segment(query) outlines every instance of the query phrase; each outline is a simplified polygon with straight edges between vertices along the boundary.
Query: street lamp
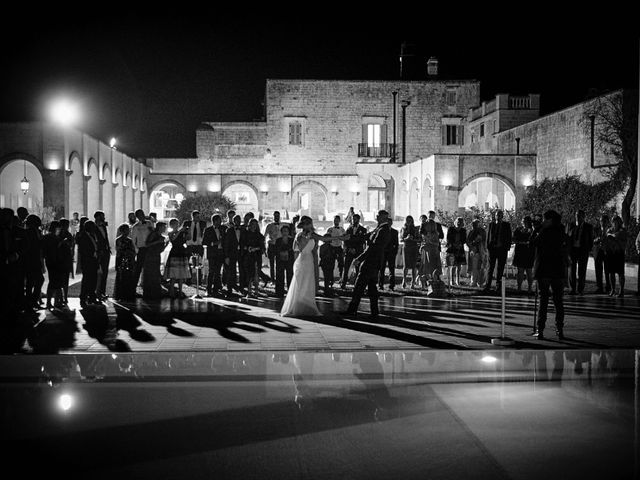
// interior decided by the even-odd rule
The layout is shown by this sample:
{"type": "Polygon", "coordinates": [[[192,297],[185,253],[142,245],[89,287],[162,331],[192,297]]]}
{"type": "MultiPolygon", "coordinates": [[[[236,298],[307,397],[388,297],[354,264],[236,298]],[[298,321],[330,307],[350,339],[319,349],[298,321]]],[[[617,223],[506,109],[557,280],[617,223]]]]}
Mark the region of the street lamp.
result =
{"type": "Polygon", "coordinates": [[[24,168],[24,176],[20,184],[21,189],[24,195],[26,195],[29,189],[30,185],[30,183],[26,176],[26,160],[23,160],[24,168]]]}
{"type": "Polygon", "coordinates": [[[77,105],[66,99],[60,99],[52,104],[50,111],[50,116],[54,122],[64,127],[70,126],[76,123],[79,118],[79,111],[77,105]]]}
{"type": "Polygon", "coordinates": [[[110,140],[110,146],[113,150],[114,149],[116,148],[116,138],[114,137],[113,136],[110,140]]]}

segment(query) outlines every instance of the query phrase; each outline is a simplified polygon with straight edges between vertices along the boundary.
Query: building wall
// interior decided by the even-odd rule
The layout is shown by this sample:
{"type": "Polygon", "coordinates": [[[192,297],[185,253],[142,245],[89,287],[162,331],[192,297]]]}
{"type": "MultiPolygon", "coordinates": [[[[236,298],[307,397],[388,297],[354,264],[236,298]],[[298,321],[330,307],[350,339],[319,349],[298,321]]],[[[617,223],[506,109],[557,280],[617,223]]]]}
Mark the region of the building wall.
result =
{"type": "MultiPolygon", "coordinates": [[[[567,175],[580,175],[584,181],[597,183],[605,179],[601,169],[592,169],[590,165],[591,148],[590,141],[590,123],[585,114],[592,102],[584,102],[497,134],[497,153],[506,154],[513,154],[516,150],[516,138],[520,138],[520,154],[535,154],[537,158],[537,174],[536,178],[538,182],[546,178],[555,178],[567,175]]],[[[600,165],[616,162],[596,149],[595,154],[595,164],[600,165]]]]}
{"type": "Polygon", "coordinates": [[[0,175],[4,166],[16,159],[23,159],[35,166],[39,170],[42,177],[42,202],[44,207],[54,207],[60,216],[71,218],[73,211],[93,218],[94,209],[103,210],[114,234],[116,226],[127,219],[119,213],[133,209],[134,205],[144,205],[146,193],[140,189],[140,184],[149,180],[149,169],[144,162],[130,157],[75,129],[64,129],[48,123],[32,122],[0,124],[0,175]],[[131,179],[131,185],[122,185],[122,181],[115,178],[115,171],[120,171],[123,179],[128,172],[131,179]],[[137,177],[139,181],[135,187],[132,180],[137,177]]]}

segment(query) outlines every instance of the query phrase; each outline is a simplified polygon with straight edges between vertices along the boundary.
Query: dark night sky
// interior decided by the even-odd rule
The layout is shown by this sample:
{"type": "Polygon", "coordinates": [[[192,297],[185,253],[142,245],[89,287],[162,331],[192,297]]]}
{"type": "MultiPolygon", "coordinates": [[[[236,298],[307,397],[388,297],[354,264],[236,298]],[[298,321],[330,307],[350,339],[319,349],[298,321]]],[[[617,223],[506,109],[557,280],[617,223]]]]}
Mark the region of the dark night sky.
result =
{"type": "Polygon", "coordinates": [[[80,100],[84,116],[78,128],[107,143],[111,136],[118,138],[119,149],[135,157],[195,157],[195,130],[201,121],[250,121],[261,117],[265,78],[371,79],[399,79],[398,55],[402,41],[414,42],[419,55],[438,57],[444,77],[480,80],[482,100],[488,100],[498,93],[540,93],[542,114],[548,113],[582,101],[592,89],[638,88],[638,31],[618,25],[594,28],[582,21],[580,31],[558,27],[563,19],[556,18],[556,25],[542,14],[522,20],[515,14],[502,22],[489,11],[478,17],[469,11],[469,22],[457,22],[455,31],[446,26],[434,28],[434,19],[406,14],[403,21],[390,22],[385,15],[334,14],[307,18],[303,23],[284,16],[254,14],[248,18],[240,12],[210,10],[193,16],[178,13],[152,16],[131,10],[109,16],[107,11],[83,16],[43,11],[26,27],[22,25],[0,31],[0,40],[5,47],[0,103],[0,121],[45,120],[47,101],[61,93],[80,100]]]}

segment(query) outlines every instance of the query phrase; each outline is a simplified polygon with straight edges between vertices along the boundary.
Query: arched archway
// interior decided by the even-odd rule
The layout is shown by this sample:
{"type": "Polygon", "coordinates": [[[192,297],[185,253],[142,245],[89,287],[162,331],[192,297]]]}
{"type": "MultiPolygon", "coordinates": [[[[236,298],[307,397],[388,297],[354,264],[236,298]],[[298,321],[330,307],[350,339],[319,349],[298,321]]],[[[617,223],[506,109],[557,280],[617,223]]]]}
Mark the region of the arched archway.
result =
{"type": "Polygon", "coordinates": [[[176,182],[166,181],[154,185],[150,197],[149,206],[148,211],[156,214],[158,220],[167,220],[175,217],[175,211],[186,194],[186,190],[183,185],[176,182]]]}
{"type": "Polygon", "coordinates": [[[258,201],[257,190],[251,183],[244,181],[234,181],[223,188],[222,195],[226,196],[231,199],[231,201],[235,203],[236,207],[235,209],[236,213],[242,216],[248,212],[253,212],[257,215],[259,206],[258,201]]]}
{"type": "Polygon", "coordinates": [[[427,211],[434,210],[433,193],[432,182],[431,178],[429,175],[424,179],[422,191],[422,202],[421,209],[422,213],[427,214],[427,211]]]}
{"type": "Polygon", "coordinates": [[[477,175],[467,180],[458,197],[458,206],[464,208],[477,207],[481,209],[498,208],[509,210],[515,209],[516,205],[514,190],[507,180],[495,174],[486,173],[477,175]]]}
{"type": "Polygon", "coordinates": [[[71,215],[75,212],[78,212],[80,216],[89,216],[88,212],[85,211],[84,196],[84,182],[83,178],[84,174],[84,170],[81,159],[77,156],[73,156],[70,161],[70,169],[71,173],[69,176],[69,194],[68,198],[69,206],[69,211],[71,215]]]}
{"type": "Polygon", "coordinates": [[[102,177],[103,181],[101,186],[102,190],[102,209],[105,213],[105,216],[107,220],[112,227],[111,232],[113,236],[115,229],[123,220],[122,218],[117,218],[114,213],[114,208],[113,201],[114,197],[113,193],[114,187],[112,179],[112,175],[109,165],[104,165],[102,172],[102,177]]]}
{"type": "Polygon", "coordinates": [[[122,172],[118,169],[116,169],[114,176],[115,183],[113,191],[114,195],[114,211],[115,223],[120,223],[128,221],[126,216],[128,212],[125,212],[123,186],[122,172]]]}
{"type": "Polygon", "coordinates": [[[313,220],[325,220],[328,209],[328,200],[326,188],[319,183],[311,180],[307,180],[300,183],[295,186],[292,191],[292,210],[298,211],[301,216],[304,215],[310,216],[313,220]]]}
{"type": "Polygon", "coordinates": [[[100,197],[99,192],[100,188],[100,184],[98,168],[96,162],[91,158],[88,165],[87,194],[87,216],[93,220],[95,211],[102,209],[100,202],[100,197]]]}
{"type": "Polygon", "coordinates": [[[127,172],[125,175],[124,185],[125,199],[125,209],[128,213],[128,211],[135,211],[133,207],[133,196],[132,181],[130,173],[127,172]]]}
{"type": "Polygon", "coordinates": [[[0,167],[0,207],[10,208],[15,211],[18,207],[23,206],[27,208],[31,213],[40,211],[43,206],[43,196],[44,188],[42,176],[36,165],[25,158],[8,161],[0,167]],[[26,177],[29,182],[29,190],[24,194],[21,187],[21,181],[26,177]]]}
{"type": "Polygon", "coordinates": [[[141,207],[145,212],[149,211],[149,197],[146,178],[141,181],[141,201],[142,205],[141,207]]]}
{"type": "Polygon", "coordinates": [[[420,202],[420,189],[418,179],[414,178],[411,183],[409,194],[409,212],[415,219],[419,218],[421,205],[420,202]]]}
{"type": "Polygon", "coordinates": [[[134,210],[141,208],[141,202],[139,184],[139,178],[136,174],[133,179],[133,186],[132,184],[133,192],[133,206],[134,210]]]}

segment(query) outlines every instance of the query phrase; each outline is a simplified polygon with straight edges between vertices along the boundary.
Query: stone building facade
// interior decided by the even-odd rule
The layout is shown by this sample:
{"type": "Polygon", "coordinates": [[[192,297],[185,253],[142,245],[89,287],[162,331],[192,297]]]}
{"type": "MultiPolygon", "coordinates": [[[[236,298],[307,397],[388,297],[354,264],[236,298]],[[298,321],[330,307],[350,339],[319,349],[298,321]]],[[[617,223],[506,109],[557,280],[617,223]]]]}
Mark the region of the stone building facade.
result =
{"type": "Polygon", "coordinates": [[[76,129],[59,127],[50,123],[40,122],[23,123],[0,123],[0,206],[15,209],[24,205],[30,212],[45,216],[55,212],[56,216],[70,218],[74,211],[92,218],[95,210],[103,210],[113,233],[118,225],[126,220],[127,213],[138,208],[148,209],[148,195],[149,169],[144,162],[133,158],[76,129]],[[23,193],[20,183],[24,176],[29,182],[29,190],[23,193]]]}
{"type": "Polygon", "coordinates": [[[498,95],[490,108],[480,103],[480,82],[473,80],[446,80],[437,78],[437,70],[432,70],[433,75],[421,81],[266,80],[266,119],[261,122],[204,122],[196,132],[197,159],[150,158],[152,193],[151,206],[162,217],[172,213],[165,205],[176,205],[173,195],[193,195],[220,191],[237,203],[240,212],[249,210],[265,214],[278,210],[286,216],[296,213],[307,214],[317,219],[329,219],[335,214],[345,215],[350,206],[371,220],[378,209],[385,208],[397,219],[410,214],[417,216],[431,209],[458,210],[470,202],[466,192],[471,189],[481,205],[515,207],[523,194],[525,184],[535,177],[535,159],[530,155],[484,155],[489,147],[481,148],[471,141],[471,131],[477,128],[485,115],[492,115],[492,131],[487,130],[486,138],[492,138],[497,131],[538,118],[539,96],[518,97],[498,95]]]}

